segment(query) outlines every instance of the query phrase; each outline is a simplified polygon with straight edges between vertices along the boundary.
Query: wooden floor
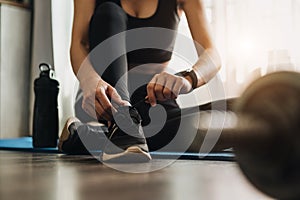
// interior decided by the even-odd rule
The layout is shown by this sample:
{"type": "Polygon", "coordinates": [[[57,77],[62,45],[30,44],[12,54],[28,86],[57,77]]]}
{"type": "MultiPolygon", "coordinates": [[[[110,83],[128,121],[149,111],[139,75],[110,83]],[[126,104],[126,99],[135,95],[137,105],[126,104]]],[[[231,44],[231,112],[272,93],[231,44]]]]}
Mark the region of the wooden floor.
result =
{"type": "MultiPolygon", "coordinates": [[[[244,178],[238,169],[236,163],[232,162],[198,161],[178,161],[160,170],[150,173],[136,174],[120,172],[102,164],[97,160],[88,156],[69,156],[53,154],[46,154],[11,152],[0,151],[0,199],[5,200],[10,199],[15,200],[19,199],[42,200],[54,199],[71,200],[92,199],[107,200],[198,200],[212,200],[241,199],[245,200],[270,199],[252,187],[244,178]]],[[[156,160],[151,165],[158,165],[167,160],[156,160]]],[[[130,165],[130,169],[136,167],[135,165],[130,165]]]]}

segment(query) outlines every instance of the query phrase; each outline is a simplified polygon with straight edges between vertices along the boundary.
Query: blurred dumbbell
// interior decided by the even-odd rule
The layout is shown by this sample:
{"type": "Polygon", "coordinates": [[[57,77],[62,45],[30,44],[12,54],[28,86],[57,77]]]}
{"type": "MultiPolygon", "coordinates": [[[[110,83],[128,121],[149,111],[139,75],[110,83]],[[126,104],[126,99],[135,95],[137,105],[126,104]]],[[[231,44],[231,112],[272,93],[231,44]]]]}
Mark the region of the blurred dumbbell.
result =
{"type": "Polygon", "coordinates": [[[277,199],[300,199],[300,74],[292,72],[279,72],[267,75],[259,79],[250,85],[241,96],[236,103],[234,113],[225,112],[227,120],[235,122],[233,126],[225,127],[223,130],[222,127],[210,127],[210,130],[214,128],[217,132],[221,130],[221,134],[218,143],[224,146],[233,147],[236,155],[237,161],[242,171],[251,183],[263,192],[277,199]]]}

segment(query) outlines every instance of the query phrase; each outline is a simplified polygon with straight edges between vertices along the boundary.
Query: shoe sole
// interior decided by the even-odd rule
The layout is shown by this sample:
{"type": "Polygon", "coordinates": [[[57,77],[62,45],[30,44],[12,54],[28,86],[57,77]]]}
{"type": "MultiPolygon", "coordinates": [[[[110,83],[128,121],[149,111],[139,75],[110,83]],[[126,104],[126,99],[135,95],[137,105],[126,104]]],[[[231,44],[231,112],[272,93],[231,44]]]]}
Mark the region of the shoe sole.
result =
{"type": "Polygon", "coordinates": [[[142,150],[140,147],[137,146],[133,146],[128,148],[124,152],[116,154],[108,154],[104,152],[103,153],[101,157],[101,161],[103,162],[110,163],[143,163],[148,162],[152,159],[150,154],[142,150]]]}
{"type": "Polygon", "coordinates": [[[79,120],[77,118],[73,117],[71,118],[69,118],[66,122],[63,129],[61,134],[59,138],[58,147],[59,151],[63,152],[62,147],[63,143],[67,140],[68,140],[68,139],[70,135],[68,128],[73,122],[78,122],[79,120]]]}

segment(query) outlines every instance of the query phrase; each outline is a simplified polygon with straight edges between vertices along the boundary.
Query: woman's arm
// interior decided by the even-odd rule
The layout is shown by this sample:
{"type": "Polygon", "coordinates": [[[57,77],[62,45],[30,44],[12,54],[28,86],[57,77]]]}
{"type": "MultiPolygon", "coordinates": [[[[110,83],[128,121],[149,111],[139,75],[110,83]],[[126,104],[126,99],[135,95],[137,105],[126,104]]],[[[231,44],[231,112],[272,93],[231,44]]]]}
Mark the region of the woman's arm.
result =
{"type": "Polygon", "coordinates": [[[221,65],[219,56],[217,51],[214,46],[208,30],[207,19],[206,21],[205,11],[201,0],[177,0],[180,6],[180,10],[185,12],[199,58],[195,65],[193,66],[192,71],[188,71],[179,73],[175,75],[170,74],[166,72],[159,74],[155,75],[148,85],[147,88],[147,92],[149,99],[150,105],[155,106],[157,100],[164,101],[171,99],[176,99],[178,95],[187,93],[191,92],[193,88],[196,88],[202,86],[215,76],[219,69],[221,65]]]}
{"type": "Polygon", "coordinates": [[[82,65],[84,61],[87,57],[89,52],[89,40],[88,36],[89,24],[95,8],[95,0],[74,0],[74,17],[72,33],[71,48],[70,47],[71,62],[74,74],[76,75],[81,84],[92,81],[90,80],[94,78],[97,82],[100,78],[99,76],[95,71],[90,63],[82,65]],[[80,73],[81,71],[85,71],[85,73],[80,73]],[[84,67],[84,69],[80,69],[80,67],[84,67]]]}
{"type": "Polygon", "coordinates": [[[194,64],[193,69],[196,74],[198,79],[197,86],[198,87],[206,83],[216,75],[219,70],[221,66],[221,61],[218,53],[212,41],[209,31],[208,24],[205,13],[205,9],[203,5],[202,0],[179,0],[180,5],[181,9],[185,12],[190,30],[192,35],[199,58],[195,65],[194,64]]]}
{"type": "Polygon", "coordinates": [[[92,65],[87,58],[90,50],[89,47],[89,29],[90,21],[94,12],[96,3],[95,0],[74,0],[74,17],[72,35],[71,46],[70,50],[71,62],[74,74],[76,75],[80,83],[80,87],[83,91],[83,95],[82,108],[91,116],[96,119],[104,119],[108,121],[112,120],[112,111],[115,111],[115,109],[111,103],[112,100],[119,105],[124,105],[128,104],[128,102],[123,101],[114,88],[103,80],[101,78],[94,69],[92,65]]]}

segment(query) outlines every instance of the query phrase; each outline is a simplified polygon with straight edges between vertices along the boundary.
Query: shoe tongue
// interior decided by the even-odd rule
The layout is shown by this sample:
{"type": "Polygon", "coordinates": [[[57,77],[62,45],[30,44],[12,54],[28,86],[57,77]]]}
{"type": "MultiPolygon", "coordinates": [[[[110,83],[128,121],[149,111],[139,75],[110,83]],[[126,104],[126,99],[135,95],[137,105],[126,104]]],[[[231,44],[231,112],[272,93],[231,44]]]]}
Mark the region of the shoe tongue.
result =
{"type": "Polygon", "coordinates": [[[139,114],[135,108],[134,107],[130,107],[129,112],[131,117],[134,122],[134,123],[139,124],[141,122],[141,118],[139,114]]]}
{"type": "Polygon", "coordinates": [[[119,107],[117,111],[118,111],[117,113],[114,117],[114,118],[119,120],[123,120],[127,121],[127,122],[132,120],[134,123],[139,124],[141,122],[141,118],[139,114],[135,108],[133,107],[123,106],[125,107],[119,107]]]}
{"type": "Polygon", "coordinates": [[[133,121],[130,117],[129,115],[126,115],[122,113],[117,113],[114,117],[115,122],[117,122],[118,126],[120,126],[124,127],[132,125],[132,121],[133,121]]]}
{"type": "Polygon", "coordinates": [[[121,107],[116,111],[118,111],[114,116],[114,120],[118,125],[121,128],[128,128],[135,124],[137,125],[140,124],[141,120],[141,119],[136,109],[132,107],[121,107]]]}

